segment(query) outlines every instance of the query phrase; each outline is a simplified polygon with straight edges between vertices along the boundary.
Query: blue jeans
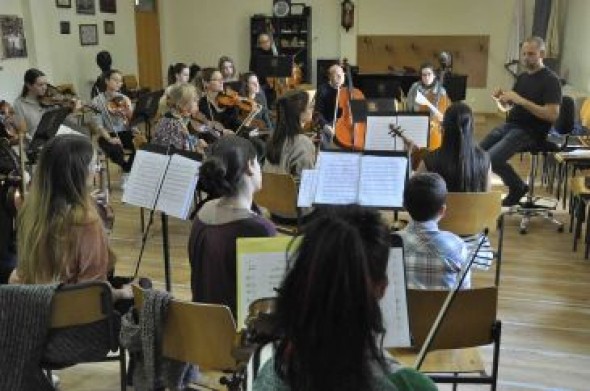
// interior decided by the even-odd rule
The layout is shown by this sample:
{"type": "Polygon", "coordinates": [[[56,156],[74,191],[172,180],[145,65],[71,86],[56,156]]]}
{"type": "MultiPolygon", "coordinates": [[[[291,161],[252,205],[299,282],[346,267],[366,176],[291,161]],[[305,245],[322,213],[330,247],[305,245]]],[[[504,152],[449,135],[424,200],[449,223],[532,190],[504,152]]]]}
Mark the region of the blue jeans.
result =
{"type": "Polygon", "coordinates": [[[539,143],[538,137],[530,131],[521,128],[517,125],[512,123],[506,123],[493,129],[480,143],[481,148],[488,151],[492,167],[493,172],[497,174],[508,188],[510,193],[514,193],[520,191],[524,188],[525,184],[508,163],[508,161],[515,153],[531,147],[539,143]]]}

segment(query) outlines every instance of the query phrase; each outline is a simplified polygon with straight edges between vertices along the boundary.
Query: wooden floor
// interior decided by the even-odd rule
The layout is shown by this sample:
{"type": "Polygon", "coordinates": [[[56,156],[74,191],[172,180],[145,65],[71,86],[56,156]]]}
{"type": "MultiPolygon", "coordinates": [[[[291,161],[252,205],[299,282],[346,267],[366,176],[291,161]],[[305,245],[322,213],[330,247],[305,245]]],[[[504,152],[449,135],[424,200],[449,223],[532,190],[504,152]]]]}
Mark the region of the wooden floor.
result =
{"type": "MultiPolygon", "coordinates": [[[[532,222],[528,235],[518,234],[518,217],[508,217],[506,222],[504,258],[500,287],[499,316],[503,323],[499,379],[499,390],[590,390],[590,261],[583,259],[583,251],[572,252],[572,236],[567,225],[564,233],[557,233],[554,227],[539,221],[532,222]]],[[[111,240],[119,258],[117,269],[119,275],[131,275],[139,252],[140,239],[139,209],[120,204],[120,192],[114,191],[116,218],[111,240]]],[[[79,366],[58,372],[62,390],[104,391],[118,389],[118,364],[93,364],[79,366]]],[[[173,295],[186,300],[190,297],[190,275],[186,247],[191,223],[170,219],[173,295]]],[[[140,274],[152,278],[158,287],[164,288],[161,229],[158,217],[150,234],[140,274]]],[[[478,121],[477,130],[480,137],[499,121],[496,117],[478,121]]],[[[492,284],[492,273],[476,272],[474,279],[476,286],[492,284]]],[[[514,164],[522,175],[528,171],[528,158],[521,161],[515,157],[514,164]]],[[[569,217],[565,211],[559,210],[556,214],[557,218],[569,224],[569,217]]],[[[460,390],[489,389],[484,386],[460,386],[460,390]]],[[[484,356],[490,363],[491,349],[484,349],[484,356]]]]}

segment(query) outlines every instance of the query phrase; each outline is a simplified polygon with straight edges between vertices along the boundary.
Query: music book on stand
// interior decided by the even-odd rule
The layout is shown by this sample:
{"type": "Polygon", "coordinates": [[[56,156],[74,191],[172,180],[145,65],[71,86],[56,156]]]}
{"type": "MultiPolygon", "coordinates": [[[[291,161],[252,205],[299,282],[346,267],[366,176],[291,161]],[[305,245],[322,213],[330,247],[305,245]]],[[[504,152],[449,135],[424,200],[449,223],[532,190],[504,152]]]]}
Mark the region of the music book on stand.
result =
{"type": "Polygon", "coordinates": [[[309,207],[313,205],[339,205],[354,204],[385,209],[403,209],[403,193],[408,174],[408,159],[405,152],[370,152],[358,153],[343,151],[321,151],[318,157],[318,167],[314,170],[303,170],[300,185],[298,197],[298,207],[309,207]]]}
{"type": "Polygon", "coordinates": [[[399,126],[404,135],[410,139],[420,148],[427,148],[429,145],[429,132],[430,128],[429,115],[426,113],[415,113],[399,112],[393,115],[385,112],[381,113],[372,112],[367,117],[367,127],[364,150],[369,151],[402,151],[406,149],[402,139],[391,134],[390,125],[399,126]]]}
{"type": "Polygon", "coordinates": [[[167,148],[149,145],[144,149],[137,151],[129,177],[126,183],[122,199],[123,202],[148,209],[154,209],[181,219],[187,219],[190,211],[198,178],[198,174],[200,166],[199,155],[194,153],[177,151],[170,153],[167,148]]]}

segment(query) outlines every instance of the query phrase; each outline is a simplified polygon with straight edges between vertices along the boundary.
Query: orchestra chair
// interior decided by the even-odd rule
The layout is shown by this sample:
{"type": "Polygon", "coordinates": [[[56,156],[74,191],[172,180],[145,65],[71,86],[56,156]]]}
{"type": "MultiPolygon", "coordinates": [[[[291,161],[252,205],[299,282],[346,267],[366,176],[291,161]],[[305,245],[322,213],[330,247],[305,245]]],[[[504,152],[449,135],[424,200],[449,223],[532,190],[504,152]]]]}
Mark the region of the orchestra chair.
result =
{"type": "Polygon", "coordinates": [[[62,285],[56,290],[52,302],[50,325],[48,340],[43,358],[42,367],[47,370],[49,377],[52,369],[59,369],[81,363],[118,361],[120,365],[120,387],[121,391],[126,391],[126,354],[124,349],[119,346],[120,315],[114,310],[110,286],[106,282],[96,281],[90,281],[73,285],[62,285]],[[86,335],[92,337],[95,342],[104,340],[106,345],[89,350],[88,340],[82,339],[86,335]],[[106,355],[109,350],[114,353],[118,351],[118,354],[106,355]]]}
{"type": "MultiPolygon", "coordinates": [[[[558,200],[551,198],[535,196],[535,183],[537,168],[541,157],[545,158],[544,161],[547,161],[546,157],[551,154],[555,154],[561,150],[556,143],[544,139],[526,147],[519,152],[531,154],[531,164],[528,179],[528,192],[525,196],[525,201],[521,201],[516,205],[510,208],[507,214],[516,214],[522,216],[519,230],[521,234],[527,234],[531,218],[539,216],[553,224],[557,227],[558,232],[563,232],[563,223],[554,218],[553,213],[556,209],[558,204],[558,200]]],[[[575,104],[572,98],[568,96],[563,96],[561,104],[559,116],[555,124],[555,129],[563,135],[570,134],[574,127],[575,104]]],[[[564,209],[565,207],[565,191],[567,187],[567,164],[566,169],[564,185],[564,209]]]]}
{"type": "MultiPolygon", "coordinates": [[[[457,390],[457,384],[467,383],[472,384],[490,384],[491,390],[496,390],[497,384],[501,336],[501,321],[497,319],[498,287],[486,287],[458,291],[446,314],[426,356],[420,371],[428,375],[436,383],[453,383],[453,390],[457,390]],[[479,351],[478,347],[493,344],[491,372],[487,372],[479,351]]],[[[403,365],[413,367],[419,351],[427,336],[449,292],[444,290],[407,289],[409,323],[414,347],[410,349],[389,349],[390,353],[403,365]]]]}
{"type": "MultiPolygon", "coordinates": [[[[238,335],[235,321],[229,307],[223,305],[198,303],[174,299],[170,300],[167,311],[162,338],[162,356],[179,361],[199,365],[199,370],[215,377],[221,377],[222,373],[233,372],[238,369],[238,363],[231,353],[237,345],[238,335]]],[[[139,286],[132,284],[135,302],[135,308],[139,311],[143,304],[144,291],[139,286]]]]}
{"type": "Polygon", "coordinates": [[[504,218],[501,207],[501,192],[492,191],[490,192],[465,192],[461,193],[453,192],[448,192],[446,203],[447,207],[444,215],[439,222],[439,229],[449,231],[459,236],[469,236],[483,232],[487,228],[489,233],[498,232],[498,243],[497,248],[494,252],[494,258],[496,262],[495,286],[499,285],[502,256],[503,242],[504,218]]]}
{"type": "Polygon", "coordinates": [[[580,118],[580,122],[583,128],[588,129],[590,129],[590,98],[586,98],[583,102],[581,106],[579,114],[580,118]]]}
{"type": "Polygon", "coordinates": [[[285,174],[262,172],[262,188],[254,196],[254,202],[258,205],[268,210],[272,215],[287,216],[293,216],[293,224],[278,223],[277,228],[278,231],[289,235],[295,235],[299,232],[302,221],[302,216],[301,209],[297,207],[298,189],[293,177],[289,174],[285,174]]]}
{"type": "Polygon", "coordinates": [[[134,102],[143,94],[149,92],[149,88],[141,88],[138,81],[138,80],[135,74],[122,75],[123,86],[121,92],[130,98],[134,102]]]}

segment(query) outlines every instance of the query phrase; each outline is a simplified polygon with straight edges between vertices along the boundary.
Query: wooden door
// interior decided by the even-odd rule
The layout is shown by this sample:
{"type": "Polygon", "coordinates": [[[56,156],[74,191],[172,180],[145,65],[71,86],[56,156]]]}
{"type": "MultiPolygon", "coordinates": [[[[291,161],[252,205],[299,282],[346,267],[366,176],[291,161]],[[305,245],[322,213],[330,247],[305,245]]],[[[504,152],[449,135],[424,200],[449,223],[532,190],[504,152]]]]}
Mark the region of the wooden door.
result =
{"type": "Polygon", "coordinates": [[[141,87],[147,87],[154,91],[162,88],[161,48],[160,47],[160,32],[157,5],[157,1],[147,1],[154,6],[146,7],[136,6],[135,15],[138,67],[138,73],[139,83],[141,87]]]}

